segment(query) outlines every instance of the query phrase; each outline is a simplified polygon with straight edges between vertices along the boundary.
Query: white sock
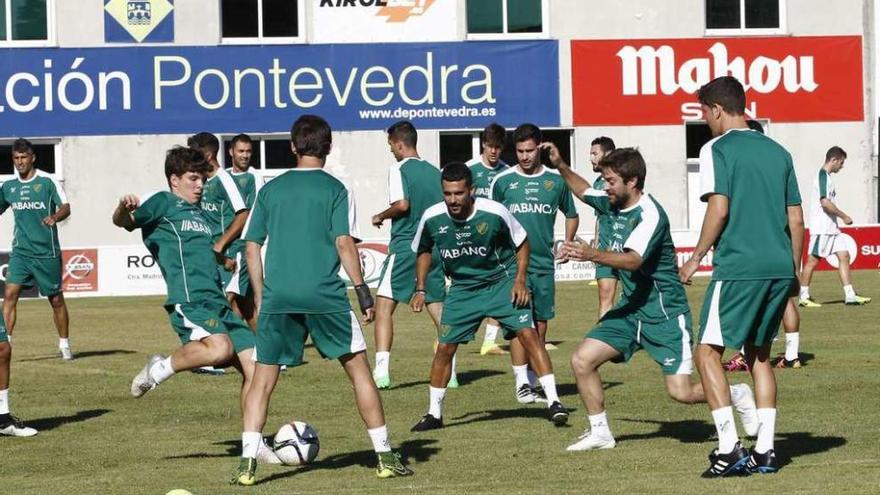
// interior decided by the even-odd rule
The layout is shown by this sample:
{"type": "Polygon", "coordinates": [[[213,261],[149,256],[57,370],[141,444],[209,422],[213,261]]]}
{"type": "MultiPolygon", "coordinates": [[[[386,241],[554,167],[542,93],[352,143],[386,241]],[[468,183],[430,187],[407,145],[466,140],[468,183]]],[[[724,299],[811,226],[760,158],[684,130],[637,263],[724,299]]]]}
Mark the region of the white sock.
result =
{"type": "Polygon", "coordinates": [[[774,447],[775,425],[777,409],[773,408],[759,408],[757,411],[759,425],[756,443],[754,448],[757,453],[765,453],[774,447]]]}
{"type": "Polygon", "coordinates": [[[719,439],[719,444],[718,449],[719,453],[724,454],[730,453],[734,448],[739,439],[733,414],[732,406],[728,406],[717,409],[711,411],[718,435],[719,439]]]}
{"type": "Polygon", "coordinates": [[[367,430],[373,445],[374,451],[378,453],[386,452],[390,452],[391,450],[389,437],[386,424],[379,427],[367,430]]]}
{"type": "Polygon", "coordinates": [[[59,348],[64,349],[69,349],[70,347],[69,338],[59,338],[59,348]]]}
{"type": "Polygon", "coordinates": [[[516,364],[512,366],[515,379],[515,385],[518,390],[522,385],[529,383],[528,376],[528,365],[523,365],[517,366],[516,364]]]}
{"type": "Polygon", "coordinates": [[[494,344],[499,330],[499,326],[491,324],[487,324],[484,338],[483,345],[494,344]]]}
{"type": "Polygon", "coordinates": [[[242,453],[241,457],[250,458],[256,458],[259,447],[263,441],[261,432],[246,432],[248,431],[242,433],[242,453]]]}
{"type": "Polygon", "coordinates": [[[535,387],[536,383],[540,382],[539,381],[539,378],[531,368],[527,369],[528,382],[530,386],[535,387]]]}
{"type": "Polygon", "coordinates": [[[844,285],[843,288],[845,295],[846,299],[852,299],[856,297],[856,294],[852,286],[853,285],[844,285]]]}
{"type": "Polygon", "coordinates": [[[8,388],[0,391],[0,415],[7,414],[10,412],[9,405],[9,401],[8,396],[9,392],[8,388]]]}
{"type": "Polygon", "coordinates": [[[793,360],[798,359],[799,347],[799,332],[795,332],[791,333],[785,333],[785,359],[789,361],[793,360]]]}
{"type": "Polygon", "coordinates": [[[148,371],[150,378],[158,384],[161,383],[171,377],[175,372],[172,367],[171,362],[171,356],[155,363],[148,371]]]}
{"type": "Polygon", "coordinates": [[[451,371],[450,380],[455,379],[457,379],[456,367],[457,361],[457,357],[454,353],[451,364],[451,371]]]}
{"type": "Polygon", "coordinates": [[[804,300],[805,299],[809,299],[810,297],[810,290],[809,286],[800,286],[800,299],[804,300]]]}
{"type": "Polygon", "coordinates": [[[442,408],[446,393],[446,388],[436,388],[429,385],[429,408],[428,413],[437,419],[442,418],[442,408]]]}
{"type": "Polygon", "coordinates": [[[591,433],[597,435],[607,437],[613,437],[609,427],[606,412],[604,411],[595,415],[588,415],[591,433]]]}
{"type": "Polygon", "coordinates": [[[12,342],[12,335],[7,333],[7,341],[11,346],[12,342]]]}
{"type": "Polygon", "coordinates": [[[375,355],[375,367],[373,372],[374,376],[382,377],[388,375],[389,371],[390,351],[377,351],[375,355]]]}
{"type": "Polygon", "coordinates": [[[559,400],[556,388],[555,378],[554,374],[551,373],[540,377],[538,379],[542,387],[547,398],[548,407],[559,400]]]}

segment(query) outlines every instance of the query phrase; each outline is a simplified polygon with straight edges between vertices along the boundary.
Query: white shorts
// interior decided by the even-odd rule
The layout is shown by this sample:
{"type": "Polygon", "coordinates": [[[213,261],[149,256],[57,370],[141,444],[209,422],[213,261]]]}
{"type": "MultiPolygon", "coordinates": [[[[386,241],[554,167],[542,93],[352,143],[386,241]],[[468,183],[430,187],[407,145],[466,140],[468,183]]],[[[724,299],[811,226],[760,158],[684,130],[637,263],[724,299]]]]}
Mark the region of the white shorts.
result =
{"type": "Polygon", "coordinates": [[[848,251],[843,238],[840,234],[820,234],[810,236],[809,247],[809,255],[819,258],[826,258],[835,253],[848,251]]]}

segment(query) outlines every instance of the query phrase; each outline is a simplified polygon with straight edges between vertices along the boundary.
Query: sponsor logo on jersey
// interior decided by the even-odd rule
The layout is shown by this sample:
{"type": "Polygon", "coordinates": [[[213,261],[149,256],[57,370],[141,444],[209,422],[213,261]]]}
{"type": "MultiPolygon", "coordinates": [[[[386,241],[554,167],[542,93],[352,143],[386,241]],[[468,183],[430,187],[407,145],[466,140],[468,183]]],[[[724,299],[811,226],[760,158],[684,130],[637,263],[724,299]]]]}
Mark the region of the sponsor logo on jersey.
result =
{"type": "Polygon", "coordinates": [[[45,203],[41,201],[21,201],[17,202],[12,202],[12,210],[43,210],[47,209],[45,203]]]}
{"type": "Polygon", "coordinates": [[[200,232],[212,235],[211,229],[206,225],[200,222],[192,220],[181,220],[181,231],[188,232],[200,232]]]}
{"type": "Polygon", "coordinates": [[[517,182],[513,182],[509,184],[509,188],[510,190],[514,190],[518,189],[519,185],[519,184],[518,180],[517,182]]]}
{"type": "Polygon", "coordinates": [[[202,203],[201,201],[201,208],[206,211],[213,212],[218,212],[220,208],[218,204],[216,203],[203,201],[202,203]]]}
{"type": "Polygon", "coordinates": [[[480,235],[484,235],[487,233],[488,229],[488,223],[486,222],[481,222],[475,226],[477,231],[480,235]]]}
{"type": "Polygon", "coordinates": [[[458,248],[441,248],[440,251],[441,257],[445,259],[456,259],[465,256],[479,256],[484,257],[488,256],[489,248],[485,246],[465,246],[458,248]]]}
{"type": "Polygon", "coordinates": [[[16,189],[16,187],[11,187],[10,190],[11,193],[15,193],[16,189]]]}
{"type": "Polygon", "coordinates": [[[470,237],[472,233],[470,232],[457,232],[456,231],[455,236],[457,240],[465,239],[470,237]]]}
{"type": "Polygon", "coordinates": [[[489,197],[491,191],[491,187],[479,187],[477,188],[476,189],[476,196],[481,197],[489,197]]]}
{"type": "Polygon", "coordinates": [[[534,194],[539,192],[539,189],[535,188],[525,188],[525,190],[524,190],[526,194],[534,194]]]}
{"type": "Polygon", "coordinates": [[[449,226],[445,225],[443,225],[439,227],[437,233],[439,234],[437,235],[445,234],[447,233],[449,226]]]}
{"type": "Polygon", "coordinates": [[[551,215],[555,213],[553,208],[551,205],[544,203],[514,203],[509,206],[511,213],[535,213],[551,215]]]}

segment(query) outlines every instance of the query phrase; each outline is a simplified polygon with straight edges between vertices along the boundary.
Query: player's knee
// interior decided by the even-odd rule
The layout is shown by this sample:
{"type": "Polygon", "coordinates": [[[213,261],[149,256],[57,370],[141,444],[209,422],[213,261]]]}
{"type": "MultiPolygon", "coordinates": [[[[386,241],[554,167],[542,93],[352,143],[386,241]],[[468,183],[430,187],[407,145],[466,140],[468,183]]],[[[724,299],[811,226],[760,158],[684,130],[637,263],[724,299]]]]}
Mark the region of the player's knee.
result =
{"type": "Polygon", "coordinates": [[[444,343],[440,343],[437,348],[437,355],[445,360],[449,360],[451,361],[456,351],[457,346],[450,344],[444,343]]]}
{"type": "Polygon", "coordinates": [[[850,259],[850,257],[847,251],[841,251],[835,253],[840,263],[844,263],[844,262],[848,263],[850,259]]]}
{"type": "Polygon", "coordinates": [[[218,335],[206,340],[206,344],[209,351],[209,358],[212,365],[222,365],[229,361],[232,357],[234,349],[231,341],[226,335],[218,335]]]}
{"type": "Polygon", "coordinates": [[[55,295],[48,298],[50,304],[53,309],[59,309],[65,307],[65,301],[63,295],[60,293],[55,295]]]}
{"type": "Polygon", "coordinates": [[[571,366],[575,373],[579,375],[590,373],[594,371],[598,367],[594,360],[589,357],[585,352],[575,352],[571,358],[571,366]]]}
{"type": "Polygon", "coordinates": [[[0,345],[0,365],[4,365],[10,361],[11,355],[11,345],[7,342],[2,342],[0,345]]]}

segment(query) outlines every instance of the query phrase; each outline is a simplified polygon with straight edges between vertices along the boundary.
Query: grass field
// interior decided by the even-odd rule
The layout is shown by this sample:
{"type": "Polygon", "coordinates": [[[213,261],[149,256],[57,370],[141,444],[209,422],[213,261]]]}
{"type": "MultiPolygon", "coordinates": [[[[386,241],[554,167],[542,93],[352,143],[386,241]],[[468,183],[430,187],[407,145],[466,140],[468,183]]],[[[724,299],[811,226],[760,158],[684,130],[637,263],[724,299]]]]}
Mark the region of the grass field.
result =
{"type": "MultiPolygon", "coordinates": [[[[73,347],[79,358],[69,364],[57,358],[48,304],[44,301],[21,302],[15,340],[10,400],[15,414],[42,431],[36,438],[0,438],[0,493],[14,495],[37,494],[163,494],[176,487],[200,494],[263,494],[376,492],[459,493],[701,493],[723,490],[733,493],[880,493],[880,300],[863,307],[844,307],[835,273],[817,273],[813,295],[826,306],[802,312],[801,349],[804,368],[778,372],[780,408],[775,445],[783,468],[778,474],[726,480],[700,480],[715,433],[706,405],[683,406],[666,398],[658,368],[641,352],[627,365],[605,365],[608,414],[619,445],[612,451],[568,453],[563,450],[583,430],[587,420],[567,360],[595,317],[596,289],[580,282],[558,285],[556,318],[551,324],[550,337],[560,348],[551,352],[563,401],[574,410],[568,428],[554,428],[545,418],[542,406],[519,406],[514,400],[509,360],[504,356],[480,357],[476,343],[463,347],[459,354],[460,389],[450,391],[445,404],[446,429],[415,435],[408,430],[426,410],[428,371],[433,333],[426,316],[398,308],[392,368],[394,387],[382,394],[393,440],[416,472],[414,477],[381,481],[374,477],[371,445],[354,407],[349,385],[338,363],[321,359],[313,349],[306,350],[308,364],[284,373],[271,405],[267,433],[293,418],[309,421],[320,432],[321,450],[318,460],[305,468],[260,466],[256,487],[231,487],[225,484],[237,462],[241,424],[237,400],[238,378],[180,374],[138,401],[129,396],[129,382],[151,352],[168,352],[176,345],[159,298],[70,299],[73,347]]],[[[865,295],[880,296],[880,274],[856,271],[856,285],[865,295]]],[[[696,317],[707,280],[699,280],[687,291],[696,317]]],[[[744,373],[730,374],[732,381],[746,380],[744,373]]]]}

